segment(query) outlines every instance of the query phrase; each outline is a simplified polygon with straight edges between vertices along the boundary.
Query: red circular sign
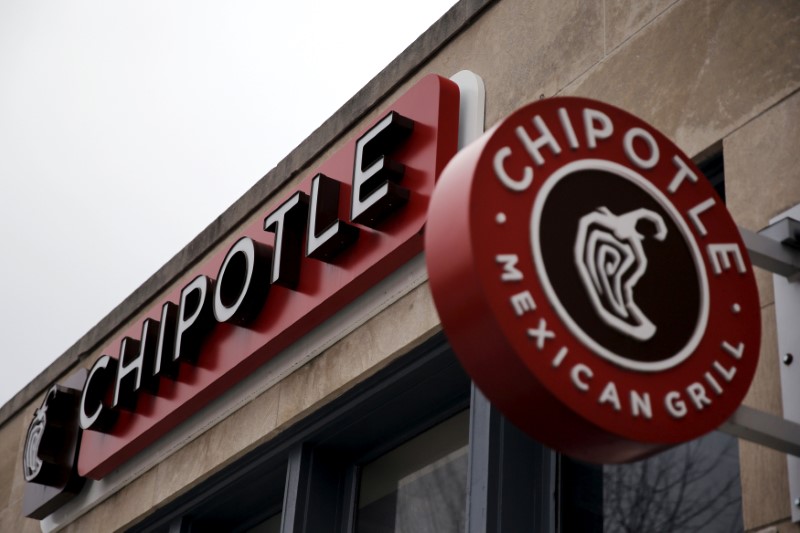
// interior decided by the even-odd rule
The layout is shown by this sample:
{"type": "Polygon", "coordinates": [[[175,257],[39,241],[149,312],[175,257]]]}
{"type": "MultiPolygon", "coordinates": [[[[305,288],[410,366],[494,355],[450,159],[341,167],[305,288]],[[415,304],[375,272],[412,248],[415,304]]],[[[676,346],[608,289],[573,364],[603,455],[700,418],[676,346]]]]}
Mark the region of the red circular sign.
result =
{"type": "Polygon", "coordinates": [[[426,250],[431,290],[446,333],[457,355],[479,388],[512,422],[545,444],[577,458],[597,462],[632,461],[715,429],[733,413],[747,392],[756,367],[760,335],[760,308],[752,269],[738,231],[719,197],[690,159],[662,134],[633,115],[606,104],[582,98],[552,98],[528,105],[512,114],[462,151],[447,165],[431,201],[426,232],[426,250]]]}

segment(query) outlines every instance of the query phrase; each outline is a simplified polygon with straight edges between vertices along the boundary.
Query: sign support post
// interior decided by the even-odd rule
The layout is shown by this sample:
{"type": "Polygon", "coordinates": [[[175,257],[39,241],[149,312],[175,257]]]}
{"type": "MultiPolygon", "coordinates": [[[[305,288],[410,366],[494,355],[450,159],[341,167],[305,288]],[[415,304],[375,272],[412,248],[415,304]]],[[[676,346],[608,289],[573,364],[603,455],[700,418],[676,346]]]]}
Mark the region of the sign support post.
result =
{"type": "Polygon", "coordinates": [[[776,424],[776,431],[792,430],[794,451],[787,450],[788,475],[792,517],[794,523],[800,522],[800,454],[797,450],[800,444],[800,373],[800,330],[797,326],[800,315],[800,224],[800,205],[796,205],[770,221],[770,226],[759,232],[760,239],[768,240],[771,246],[780,250],[768,259],[772,260],[766,268],[773,272],[773,280],[783,409],[783,424],[776,424]]]}

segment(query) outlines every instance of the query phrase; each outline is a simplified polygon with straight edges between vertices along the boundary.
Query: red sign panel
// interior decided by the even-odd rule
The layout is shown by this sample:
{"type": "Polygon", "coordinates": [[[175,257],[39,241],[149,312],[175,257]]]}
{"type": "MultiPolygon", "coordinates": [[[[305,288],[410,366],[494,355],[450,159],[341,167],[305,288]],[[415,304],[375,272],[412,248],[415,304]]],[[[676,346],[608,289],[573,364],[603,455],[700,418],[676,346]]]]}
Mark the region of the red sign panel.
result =
{"type": "Polygon", "coordinates": [[[194,269],[175,290],[148,311],[142,321],[109,343],[103,353],[110,356],[96,363],[89,376],[82,403],[81,424],[85,429],[81,444],[78,467],[80,475],[100,479],[342,308],[423,249],[422,232],[435,180],[457,148],[459,95],[455,83],[432,74],[420,81],[394,103],[361,137],[350,141],[329,158],[274,210],[230,240],[230,245],[194,269]],[[154,346],[159,345],[154,371],[148,372],[140,366],[146,344],[154,346]],[[176,338],[175,365],[161,353],[162,337],[176,338]],[[133,395],[119,393],[129,376],[137,377],[133,395]],[[169,316],[176,333],[153,333],[169,316]],[[300,227],[303,233],[287,234],[300,227]],[[237,280],[222,282],[227,275],[237,280]],[[156,380],[145,384],[148,375],[156,380]],[[103,386],[115,380],[116,386],[103,386]]]}
{"type": "Polygon", "coordinates": [[[551,98],[521,108],[454,157],[445,170],[432,201],[426,233],[426,252],[431,288],[446,334],[468,372],[487,397],[514,423],[545,444],[577,458],[597,462],[617,462],[637,459],[715,429],[735,411],[748,389],[757,364],[760,334],[760,311],[755,282],[744,244],[722,201],[689,158],[662,134],[636,117],[611,106],[582,98],[551,98]]]}

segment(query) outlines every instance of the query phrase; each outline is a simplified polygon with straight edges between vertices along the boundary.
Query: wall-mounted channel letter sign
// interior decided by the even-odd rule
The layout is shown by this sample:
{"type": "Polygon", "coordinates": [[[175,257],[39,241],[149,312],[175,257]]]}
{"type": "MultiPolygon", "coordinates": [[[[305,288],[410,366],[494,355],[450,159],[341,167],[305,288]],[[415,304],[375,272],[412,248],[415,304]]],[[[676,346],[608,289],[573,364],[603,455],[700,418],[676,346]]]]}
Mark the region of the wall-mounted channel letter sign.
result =
{"type": "Polygon", "coordinates": [[[43,517],[79,492],[83,476],[98,480],[111,472],[373,286],[423,250],[423,229],[436,179],[458,147],[459,88],[454,82],[432,74],[419,81],[385,110],[370,125],[320,164],[302,183],[178,282],[177,287],[148,309],[138,321],[109,342],[78,386],[55,386],[31,423],[23,467],[29,487],[25,501],[26,516],[43,517]],[[60,432],[69,437],[63,450],[58,445],[60,432]],[[77,445],[77,473],[73,466],[77,445]]]}
{"type": "Polygon", "coordinates": [[[459,97],[458,87],[452,81],[432,75],[425,77],[378,116],[374,123],[328,158],[276,206],[234,238],[226,248],[187,275],[179,287],[148,311],[142,321],[111,342],[90,372],[81,407],[81,424],[84,430],[78,466],[80,474],[98,480],[329,317],[422,250],[422,231],[436,178],[457,149],[459,97]]]}

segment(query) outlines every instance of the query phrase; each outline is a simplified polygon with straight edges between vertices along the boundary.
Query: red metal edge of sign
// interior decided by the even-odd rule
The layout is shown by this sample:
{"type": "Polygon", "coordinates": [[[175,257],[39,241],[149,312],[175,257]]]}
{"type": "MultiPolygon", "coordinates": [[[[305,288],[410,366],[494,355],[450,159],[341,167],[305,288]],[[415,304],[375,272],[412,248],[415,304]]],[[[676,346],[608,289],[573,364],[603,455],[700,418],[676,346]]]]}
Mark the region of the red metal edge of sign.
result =
{"type": "Polygon", "coordinates": [[[665,136],[633,115],[607,104],[580,98],[551,98],[518,109],[454,157],[443,172],[431,202],[425,239],[430,288],[445,332],[458,358],[482,392],[517,426],[555,450],[589,462],[613,463],[637,460],[717,428],[742,402],[756,370],[760,342],[760,307],[752,268],[736,227],[720,199],[690,159],[665,136]],[[644,267],[623,274],[617,313],[597,287],[621,271],[625,257],[636,257],[632,265],[644,267]]]}
{"type": "MultiPolygon", "coordinates": [[[[224,323],[218,324],[204,341],[197,365],[182,364],[176,381],[162,377],[158,395],[140,394],[135,414],[122,410],[111,433],[84,430],[78,465],[79,474],[97,480],[105,476],[283,350],[421,251],[429,201],[437,178],[447,162],[457,150],[459,95],[457,84],[436,75],[429,75],[418,82],[379,116],[394,111],[414,121],[413,133],[392,158],[406,167],[401,185],[411,191],[408,203],[374,230],[360,225],[360,238],[331,264],[305,257],[301,258],[299,283],[295,291],[273,284],[262,310],[254,322],[245,327],[224,323]]],[[[117,358],[123,337],[140,338],[142,320],[149,318],[158,320],[163,302],[179,302],[181,287],[200,274],[215,277],[228,249],[223,245],[218,252],[184,277],[178,286],[105,347],[103,353],[117,358]]],[[[309,193],[312,177],[320,173],[341,182],[340,213],[348,213],[356,142],[355,136],[325,161],[295,189],[309,193]]],[[[245,235],[270,246],[274,235],[263,230],[263,220],[259,218],[228,241],[229,245],[245,235]]]]}

